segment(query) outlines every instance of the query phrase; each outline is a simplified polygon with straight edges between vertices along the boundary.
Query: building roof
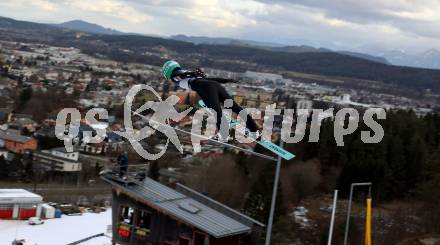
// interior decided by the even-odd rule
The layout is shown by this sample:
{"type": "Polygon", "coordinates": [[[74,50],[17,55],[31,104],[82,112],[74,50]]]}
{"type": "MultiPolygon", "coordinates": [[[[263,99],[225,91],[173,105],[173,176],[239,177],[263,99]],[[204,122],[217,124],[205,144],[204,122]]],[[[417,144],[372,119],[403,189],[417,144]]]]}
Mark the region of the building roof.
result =
{"type": "Polygon", "coordinates": [[[50,151],[55,151],[63,153],[74,153],[72,152],[68,152],[65,147],[58,147],[50,149],[50,151]]]}
{"type": "Polygon", "coordinates": [[[8,133],[8,131],[0,131],[0,139],[12,141],[22,143],[24,143],[28,141],[34,139],[31,137],[29,137],[13,133],[8,133]]]}
{"type": "Polygon", "coordinates": [[[0,204],[11,203],[38,203],[42,202],[43,198],[41,196],[23,189],[0,189],[0,204]]]}
{"type": "Polygon", "coordinates": [[[145,178],[142,182],[137,182],[133,185],[125,185],[112,180],[111,178],[106,178],[104,174],[103,179],[115,186],[120,187],[122,191],[129,195],[139,198],[147,204],[164,212],[171,216],[175,217],[180,220],[205,232],[214,237],[218,238],[251,232],[252,226],[244,224],[222,212],[218,211],[211,207],[185,195],[173,189],[159,183],[149,178],[145,178]]]}
{"type": "Polygon", "coordinates": [[[35,121],[30,118],[18,118],[13,122],[9,124],[15,124],[23,126],[23,125],[34,124],[38,124],[35,121]]]}
{"type": "Polygon", "coordinates": [[[188,187],[177,182],[176,190],[181,193],[198,201],[218,211],[228,215],[230,217],[246,225],[251,226],[256,225],[264,227],[265,225],[258,221],[233,209],[207,196],[195,191],[188,187]]]}
{"type": "Polygon", "coordinates": [[[53,161],[63,162],[78,163],[79,161],[77,160],[52,154],[49,150],[40,150],[42,151],[37,151],[33,153],[35,157],[42,157],[48,159],[55,160],[53,161]]]}

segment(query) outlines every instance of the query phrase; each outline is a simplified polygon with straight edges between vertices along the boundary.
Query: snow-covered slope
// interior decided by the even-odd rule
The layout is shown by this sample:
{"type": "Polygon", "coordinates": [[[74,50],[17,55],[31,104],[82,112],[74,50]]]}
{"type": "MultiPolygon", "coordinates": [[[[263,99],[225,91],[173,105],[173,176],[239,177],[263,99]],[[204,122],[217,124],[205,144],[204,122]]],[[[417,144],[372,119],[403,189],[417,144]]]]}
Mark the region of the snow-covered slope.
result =
{"type": "MultiPolygon", "coordinates": [[[[67,216],[63,215],[61,219],[54,219],[46,220],[43,225],[32,226],[27,224],[27,221],[0,220],[0,244],[11,244],[14,239],[26,239],[26,244],[35,245],[43,245],[66,244],[83,239],[87,237],[101,233],[105,233],[108,225],[111,225],[111,209],[99,214],[89,213],[85,213],[81,216],[67,216]]],[[[104,245],[111,244],[110,238],[106,237],[98,237],[83,243],[85,244],[104,245]]]]}

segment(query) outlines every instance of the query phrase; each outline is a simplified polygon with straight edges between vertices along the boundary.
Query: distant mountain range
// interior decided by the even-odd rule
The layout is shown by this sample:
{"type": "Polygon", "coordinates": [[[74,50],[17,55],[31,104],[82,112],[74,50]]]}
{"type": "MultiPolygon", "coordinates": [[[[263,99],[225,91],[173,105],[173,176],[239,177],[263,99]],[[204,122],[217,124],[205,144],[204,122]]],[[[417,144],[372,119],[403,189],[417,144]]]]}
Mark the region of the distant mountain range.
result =
{"type": "MultiPolygon", "coordinates": [[[[75,47],[90,55],[108,58],[123,62],[137,62],[160,66],[166,60],[162,57],[165,54],[185,63],[187,67],[208,67],[239,72],[250,70],[282,73],[287,75],[294,72],[336,77],[354,78],[361,85],[374,81],[378,84],[382,84],[399,89],[409,89],[422,92],[426,89],[440,91],[440,70],[435,70],[388,65],[382,62],[372,61],[364,57],[360,58],[355,55],[304,46],[274,47],[235,44],[198,44],[166,38],[127,34],[97,34],[90,32],[86,34],[82,31],[78,31],[57,25],[42,24],[0,17],[0,40],[24,42],[33,42],[65,47],[75,47]]],[[[429,57],[432,55],[429,51],[425,56],[429,57]]]]}
{"type": "Polygon", "coordinates": [[[260,42],[256,41],[235,39],[231,38],[216,38],[200,36],[196,36],[176,35],[169,38],[176,40],[190,42],[196,44],[211,44],[228,45],[249,46],[274,51],[297,53],[312,52],[334,52],[346,55],[384,64],[390,64],[404,66],[425,68],[434,69],[440,69],[440,51],[434,49],[430,49],[420,54],[409,54],[404,51],[398,50],[387,51],[376,55],[359,52],[357,52],[342,50],[335,51],[327,48],[317,48],[305,45],[297,46],[286,46],[281,44],[275,43],[260,42]]]}
{"type": "Polygon", "coordinates": [[[278,43],[262,42],[248,40],[244,40],[229,38],[216,38],[200,36],[196,36],[176,35],[169,38],[176,40],[190,42],[196,44],[210,44],[225,45],[248,46],[252,47],[261,48],[267,50],[282,52],[296,53],[317,52],[334,52],[350,56],[364,59],[375,62],[386,64],[391,64],[384,58],[366,54],[347,51],[333,51],[329,49],[323,48],[317,48],[310,46],[305,45],[297,46],[286,46],[278,43]]]}
{"type": "MultiPolygon", "coordinates": [[[[198,44],[229,45],[254,47],[274,51],[295,53],[312,52],[334,52],[350,56],[384,64],[390,64],[403,66],[427,68],[434,69],[440,69],[440,51],[434,49],[430,49],[418,55],[413,54],[409,54],[404,51],[398,50],[394,50],[381,53],[377,55],[368,54],[360,52],[346,51],[345,50],[335,51],[324,48],[317,48],[305,45],[297,46],[288,46],[277,43],[255,41],[230,38],[197,36],[180,35],[169,36],[170,39],[198,44]]],[[[81,20],[74,20],[58,24],[53,24],[56,26],[89,33],[111,35],[124,35],[129,34],[140,35],[142,34],[129,33],[125,33],[111,28],[107,28],[99,25],[81,20]]]]}
{"type": "MultiPolygon", "coordinates": [[[[172,36],[168,38],[175,40],[188,42],[196,44],[232,45],[239,46],[247,46],[260,48],[273,51],[297,53],[312,52],[335,52],[384,64],[390,64],[385,58],[361,53],[346,51],[333,51],[329,49],[321,48],[317,48],[310,46],[303,45],[299,46],[287,46],[277,43],[253,41],[254,40],[246,40],[230,38],[216,37],[194,36],[188,36],[180,34],[172,36]]],[[[53,25],[56,26],[84,32],[99,34],[114,35],[122,35],[129,34],[111,28],[107,28],[99,25],[81,20],[73,20],[71,21],[65,22],[53,25]]]]}
{"type": "Polygon", "coordinates": [[[124,33],[110,28],[106,28],[102,26],[92,23],[81,20],[71,20],[73,21],[69,21],[58,24],[54,24],[54,26],[56,26],[74,30],[98,34],[115,35],[126,34],[124,33]]]}
{"type": "Polygon", "coordinates": [[[175,40],[189,42],[196,44],[205,44],[228,45],[241,45],[245,46],[264,47],[283,47],[284,45],[276,43],[267,42],[263,42],[248,40],[236,39],[232,38],[216,37],[194,36],[188,36],[180,34],[178,35],[171,36],[168,38],[175,40]]]}

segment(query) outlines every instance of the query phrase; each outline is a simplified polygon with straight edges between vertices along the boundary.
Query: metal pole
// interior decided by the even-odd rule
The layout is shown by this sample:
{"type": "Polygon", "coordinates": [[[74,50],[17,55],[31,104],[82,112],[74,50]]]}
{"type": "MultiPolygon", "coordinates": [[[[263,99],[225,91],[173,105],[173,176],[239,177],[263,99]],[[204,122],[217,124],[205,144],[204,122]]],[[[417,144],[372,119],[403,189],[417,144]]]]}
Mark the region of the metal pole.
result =
{"type": "Polygon", "coordinates": [[[352,199],[353,189],[353,183],[350,188],[350,191],[349,200],[347,213],[346,224],[344,238],[344,245],[347,245],[348,235],[349,227],[349,223],[351,208],[352,199]]]}
{"type": "Polygon", "coordinates": [[[334,197],[333,201],[332,212],[330,224],[328,239],[328,245],[331,245],[332,239],[333,230],[335,217],[336,209],[338,194],[338,190],[335,190],[334,193],[334,197]]]}
{"type": "Polygon", "coordinates": [[[372,183],[371,182],[368,182],[364,183],[352,183],[350,189],[350,193],[348,207],[347,214],[345,231],[344,238],[344,245],[347,245],[349,228],[349,224],[351,212],[352,198],[353,194],[353,190],[355,186],[370,186],[369,191],[370,193],[371,191],[371,187],[372,183]]]}
{"type": "MultiPolygon", "coordinates": [[[[274,215],[275,208],[276,202],[278,185],[280,173],[282,159],[280,155],[277,160],[275,176],[274,182],[273,189],[271,204],[270,214],[268,223],[268,227],[266,233],[265,245],[269,245],[270,244],[274,215]]],[[[280,138],[280,147],[283,148],[284,144],[284,143],[280,138]]]]}

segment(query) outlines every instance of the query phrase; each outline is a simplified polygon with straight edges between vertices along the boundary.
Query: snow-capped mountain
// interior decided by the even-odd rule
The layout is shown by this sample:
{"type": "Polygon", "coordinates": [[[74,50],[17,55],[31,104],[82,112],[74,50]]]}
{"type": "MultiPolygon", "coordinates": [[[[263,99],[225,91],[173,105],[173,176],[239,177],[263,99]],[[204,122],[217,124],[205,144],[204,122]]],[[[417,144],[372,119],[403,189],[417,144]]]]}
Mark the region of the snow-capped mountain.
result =
{"type": "Polygon", "coordinates": [[[429,49],[429,50],[425,52],[420,55],[420,59],[417,61],[421,63],[416,64],[421,67],[431,68],[440,69],[440,51],[436,49],[429,49]]]}
{"type": "Polygon", "coordinates": [[[436,69],[440,69],[440,51],[436,49],[431,49],[419,54],[410,54],[403,50],[394,50],[385,52],[379,55],[385,58],[391,63],[395,65],[407,66],[416,67],[436,69]]]}

